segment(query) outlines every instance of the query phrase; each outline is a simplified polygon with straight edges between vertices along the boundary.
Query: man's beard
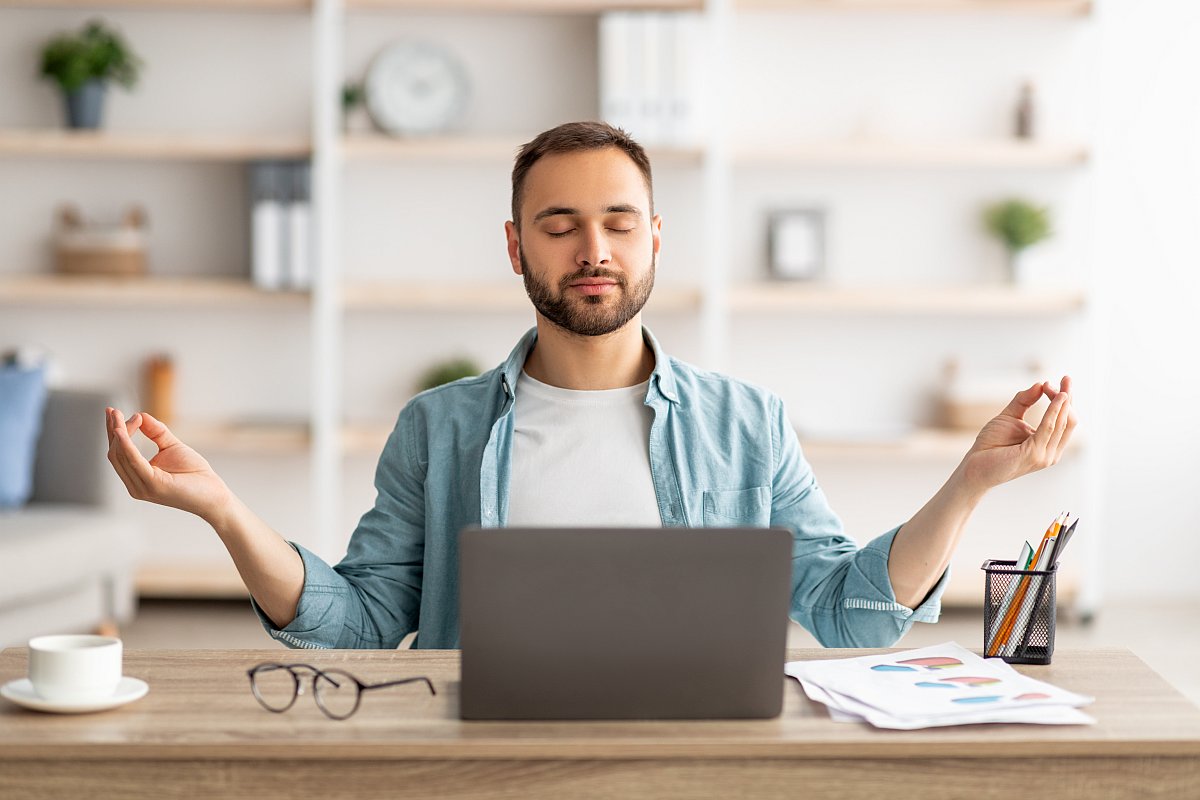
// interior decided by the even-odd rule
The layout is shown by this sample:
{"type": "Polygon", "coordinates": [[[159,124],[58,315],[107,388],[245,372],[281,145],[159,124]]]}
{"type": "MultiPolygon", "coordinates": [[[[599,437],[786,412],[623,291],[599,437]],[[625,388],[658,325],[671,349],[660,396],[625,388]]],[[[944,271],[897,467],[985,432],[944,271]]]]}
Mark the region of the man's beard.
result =
{"type": "Polygon", "coordinates": [[[656,255],[652,253],[650,265],[645,276],[630,289],[626,275],[600,267],[581,269],[560,279],[557,296],[552,292],[549,283],[535,276],[522,250],[519,254],[525,289],[536,310],[551,323],[571,333],[583,336],[599,336],[609,334],[623,327],[641,311],[648,299],[654,284],[656,264],[656,255]],[[583,278],[601,278],[616,281],[619,296],[614,305],[605,305],[606,297],[602,295],[585,295],[574,297],[569,288],[570,284],[583,278]]]}

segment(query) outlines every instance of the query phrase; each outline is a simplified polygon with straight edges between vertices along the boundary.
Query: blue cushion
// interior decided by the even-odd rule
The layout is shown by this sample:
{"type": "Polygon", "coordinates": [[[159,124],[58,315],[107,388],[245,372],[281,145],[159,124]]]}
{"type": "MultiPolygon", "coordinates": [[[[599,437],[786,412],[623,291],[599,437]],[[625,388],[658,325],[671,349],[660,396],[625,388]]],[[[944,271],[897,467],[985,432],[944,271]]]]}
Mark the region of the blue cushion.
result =
{"type": "Polygon", "coordinates": [[[44,368],[26,368],[15,366],[0,366],[0,508],[16,508],[26,503],[31,495],[36,446],[41,426],[46,396],[44,368]]]}

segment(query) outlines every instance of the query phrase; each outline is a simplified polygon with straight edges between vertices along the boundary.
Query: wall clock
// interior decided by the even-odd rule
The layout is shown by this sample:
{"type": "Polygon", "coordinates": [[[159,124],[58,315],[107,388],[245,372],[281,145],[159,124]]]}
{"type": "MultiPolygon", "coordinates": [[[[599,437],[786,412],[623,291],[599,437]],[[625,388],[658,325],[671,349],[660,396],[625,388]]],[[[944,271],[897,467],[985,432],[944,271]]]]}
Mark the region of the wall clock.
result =
{"type": "Polygon", "coordinates": [[[435,134],[445,131],[459,118],[465,109],[469,88],[466,72],[460,62],[447,50],[433,43],[416,40],[406,40],[389,45],[371,63],[365,81],[366,102],[371,117],[380,128],[394,135],[414,136],[435,134]]]}

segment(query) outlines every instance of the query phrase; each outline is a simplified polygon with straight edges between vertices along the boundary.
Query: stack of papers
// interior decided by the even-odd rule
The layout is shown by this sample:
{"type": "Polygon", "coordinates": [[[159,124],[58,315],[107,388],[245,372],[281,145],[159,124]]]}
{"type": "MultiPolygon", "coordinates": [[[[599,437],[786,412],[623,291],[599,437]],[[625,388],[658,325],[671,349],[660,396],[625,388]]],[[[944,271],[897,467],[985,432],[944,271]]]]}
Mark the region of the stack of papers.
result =
{"type": "Polygon", "coordinates": [[[906,729],[994,722],[1050,724],[1094,724],[1096,720],[1077,709],[1095,700],[1022,675],[1001,659],[985,659],[952,642],[909,651],[844,659],[788,662],[785,666],[786,674],[799,679],[809,699],[826,704],[834,721],[865,721],[879,728],[906,729]]]}

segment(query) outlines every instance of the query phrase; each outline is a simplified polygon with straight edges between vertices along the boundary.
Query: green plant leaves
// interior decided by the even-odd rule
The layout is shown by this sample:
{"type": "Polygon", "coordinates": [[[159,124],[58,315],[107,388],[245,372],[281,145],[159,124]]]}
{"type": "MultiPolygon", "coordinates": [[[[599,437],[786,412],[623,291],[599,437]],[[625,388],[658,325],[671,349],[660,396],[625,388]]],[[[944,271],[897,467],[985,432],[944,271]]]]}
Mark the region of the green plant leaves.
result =
{"type": "Polygon", "coordinates": [[[988,230],[999,238],[1010,251],[1019,251],[1049,237],[1052,233],[1050,222],[1049,210],[1019,199],[1011,199],[989,206],[984,213],[984,220],[988,230]]]}
{"type": "Polygon", "coordinates": [[[109,28],[100,19],[87,22],[80,33],[59,35],[45,45],[42,52],[41,75],[54,79],[66,93],[76,91],[88,81],[95,79],[115,82],[128,89],[134,86],[143,63],[132,51],[118,32],[109,28]]]}

